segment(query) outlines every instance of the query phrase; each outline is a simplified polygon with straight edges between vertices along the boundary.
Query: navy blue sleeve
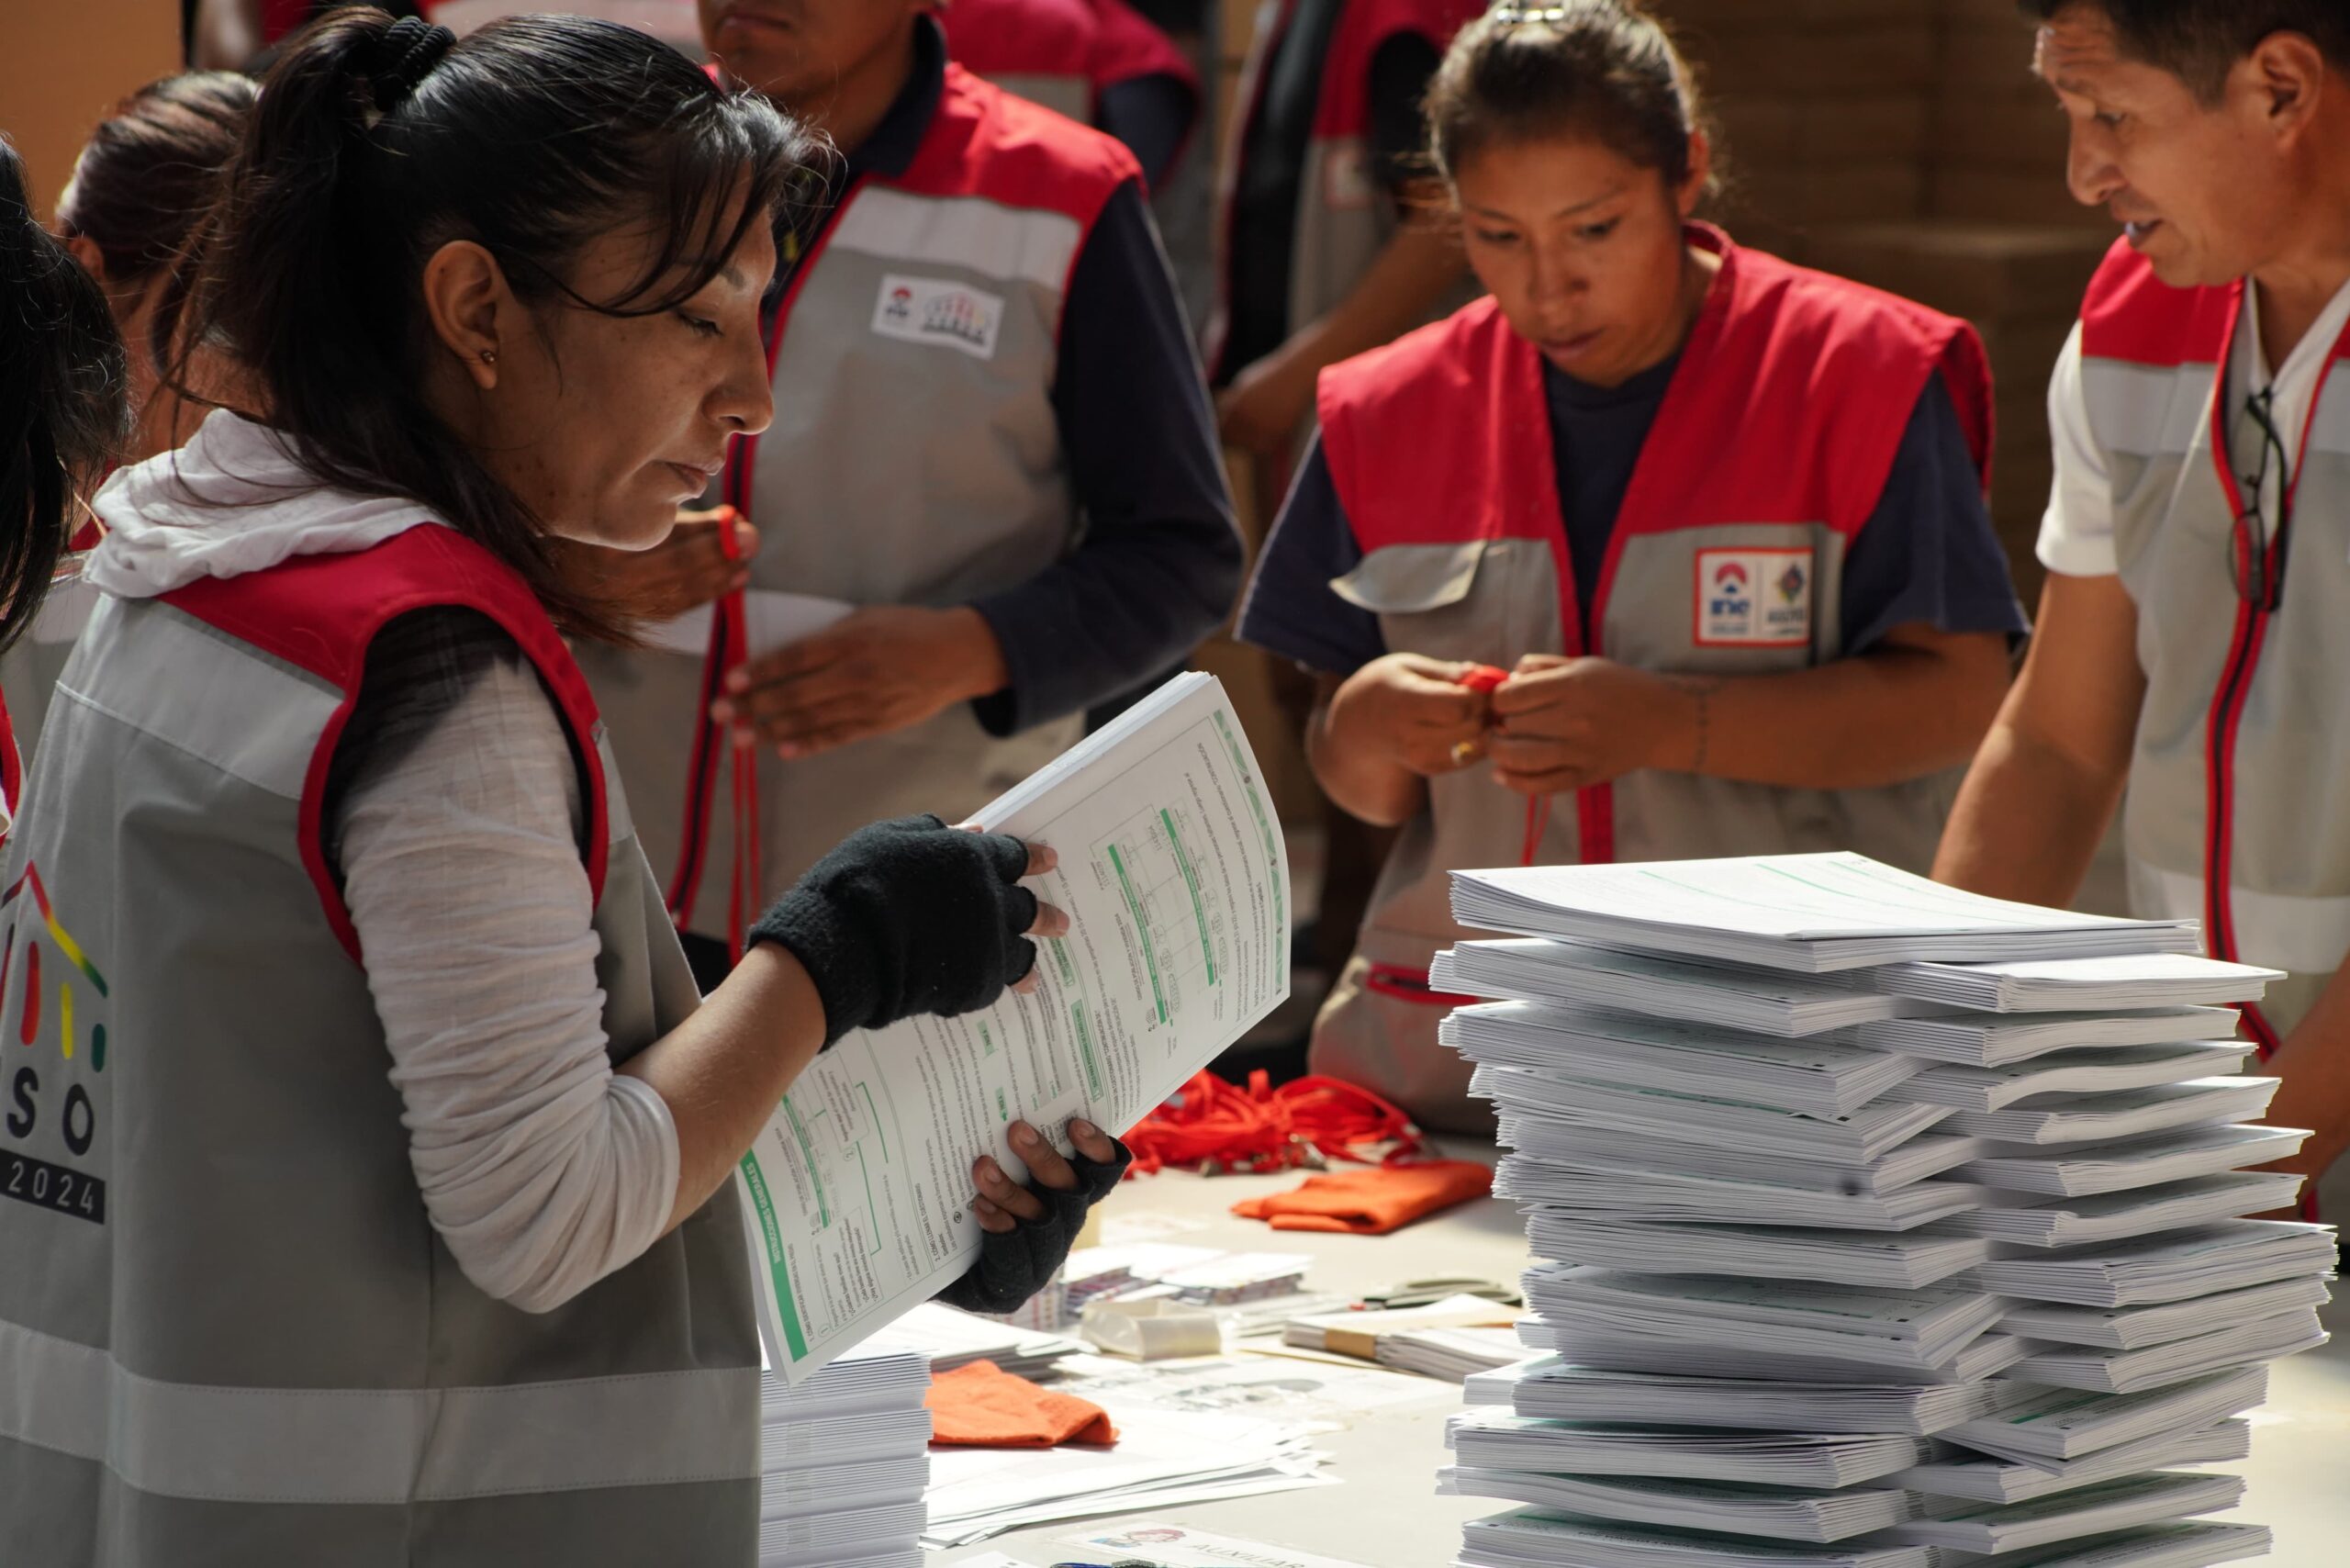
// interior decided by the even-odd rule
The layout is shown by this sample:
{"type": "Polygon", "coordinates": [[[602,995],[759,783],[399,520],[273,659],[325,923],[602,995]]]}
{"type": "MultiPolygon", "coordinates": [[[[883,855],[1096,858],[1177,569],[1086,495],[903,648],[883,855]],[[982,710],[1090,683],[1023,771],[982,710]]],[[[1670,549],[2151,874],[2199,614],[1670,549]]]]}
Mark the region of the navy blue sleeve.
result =
{"type": "Polygon", "coordinates": [[[1080,253],[1065,301],[1053,403],[1074,495],[1086,523],[1077,552],[1022,586],[975,602],[1001,643],[1012,678],[1008,689],[974,703],[975,713],[990,734],[1007,735],[1087,708],[1153,679],[1180,663],[1223,622],[1240,589],[1245,558],[1202,370],[1158,239],[1137,185],[1130,181],[1114,193],[1080,253]]]}
{"type": "Polygon", "coordinates": [[[1898,626],[1922,622],[1946,633],[1999,632],[2015,637],[2029,632],[2029,620],[2016,594],[2006,554],[1994,531],[1975,462],[1948,388],[1939,375],[1930,378],[1911,416],[1879,502],[1848,553],[1841,594],[1844,655],[1863,654],[1898,626]]]}
{"type": "Polygon", "coordinates": [[[1348,675],[1388,652],[1378,616],[1340,598],[1329,585],[1359,566],[1363,555],[1332,479],[1317,431],[1306,454],[1283,509],[1264,547],[1242,611],[1237,633],[1239,640],[1326,674],[1348,675]]]}
{"type": "Polygon", "coordinates": [[[1192,135],[1199,106],[1198,94],[1181,79],[1166,75],[1150,75],[1115,84],[1101,92],[1097,109],[1100,129],[1125,144],[1143,167],[1147,185],[1155,189],[1160,185],[1192,135]]]}

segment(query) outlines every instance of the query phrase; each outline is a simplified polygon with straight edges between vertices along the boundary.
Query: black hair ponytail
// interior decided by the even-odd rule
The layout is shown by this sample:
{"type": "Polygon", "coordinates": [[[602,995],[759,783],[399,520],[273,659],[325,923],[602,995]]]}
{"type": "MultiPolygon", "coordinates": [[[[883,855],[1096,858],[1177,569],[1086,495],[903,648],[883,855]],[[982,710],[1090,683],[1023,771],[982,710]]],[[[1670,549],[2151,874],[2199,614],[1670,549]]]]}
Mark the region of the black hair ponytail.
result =
{"type": "Polygon", "coordinates": [[[422,385],[432,341],[420,286],[424,264],[442,244],[470,240],[493,254],[517,295],[625,317],[663,312],[704,287],[754,225],[769,223],[819,144],[760,99],[726,94],[683,57],[642,33],[576,17],[518,17],[456,41],[444,30],[365,6],[334,11],[296,37],[272,69],[202,240],[186,322],[158,326],[179,348],[175,385],[187,392],[186,360],[200,344],[218,342],[257,379],[267,405],[260,412],[314,480],[334,487],[412,498],[520,571],[565,631],[610,639],[623,633],[610,610],[582,599],[554,573],[546,523],[494,478],[427,405],[422,385]],[[640,278],[616,298],[585,299],[567,282],[579,251],[598,235],[647,223],[664,241],[640,278]]]}
{"type": "Polygon", "coordinates": [[[75,521],[77,487],[96,484],[128,431],[126,359],[102,291],[34,216],[22,160],[6,140],[0,140],[0,652],[14,644],[37,616],[75,521]]]}
{"type": "Polygon", "coordinates": [[[1426,104],[1434,162],[1448,179],[1472,156],[1489,147],[1565,134],[1586,136],[1640,167],[1657,170],[1675,187],[1686,180],[1693,166],[1692,138],[1708,128],[1694,73],[1663,25],[1635,0],[1557,0],[1539,6],[1502,1],[1459,33],[1427,89],[1426,104]]]}

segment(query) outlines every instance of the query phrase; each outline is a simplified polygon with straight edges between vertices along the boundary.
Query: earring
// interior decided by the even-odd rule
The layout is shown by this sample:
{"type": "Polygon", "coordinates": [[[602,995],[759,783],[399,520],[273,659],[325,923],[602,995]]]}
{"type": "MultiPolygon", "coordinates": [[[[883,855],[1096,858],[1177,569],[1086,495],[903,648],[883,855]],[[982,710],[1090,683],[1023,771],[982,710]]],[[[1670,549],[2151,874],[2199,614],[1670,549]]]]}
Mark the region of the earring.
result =
{"type": "Polygon", "coordinates": [[[478,357],[485,364],[495,365],[498,362],[498,353],[496,350],[489,349],[480,350],[478,357]]]}

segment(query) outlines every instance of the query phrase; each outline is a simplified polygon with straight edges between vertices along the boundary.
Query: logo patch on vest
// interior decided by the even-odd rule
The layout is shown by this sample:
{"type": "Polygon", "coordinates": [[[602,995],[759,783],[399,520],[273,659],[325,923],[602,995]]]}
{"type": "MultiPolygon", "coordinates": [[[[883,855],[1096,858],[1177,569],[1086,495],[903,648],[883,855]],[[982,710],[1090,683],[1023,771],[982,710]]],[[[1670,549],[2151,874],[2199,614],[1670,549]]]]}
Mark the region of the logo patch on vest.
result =
{"type": "Polygon", "coordinates": [[[1815,554],[1807,548],[1701,549],[1695,557],[1694,642],[1703,647],[1807,647],[1811,640],[1815,554]]]}
{"type": "Polygon", "coordinates": [[[1004,298],[962,284],[890,274],[883,278],[870,330],[876,334],[908,342],[950,348],[982,360],[993,359],[1005,311],[1004,298]]]}

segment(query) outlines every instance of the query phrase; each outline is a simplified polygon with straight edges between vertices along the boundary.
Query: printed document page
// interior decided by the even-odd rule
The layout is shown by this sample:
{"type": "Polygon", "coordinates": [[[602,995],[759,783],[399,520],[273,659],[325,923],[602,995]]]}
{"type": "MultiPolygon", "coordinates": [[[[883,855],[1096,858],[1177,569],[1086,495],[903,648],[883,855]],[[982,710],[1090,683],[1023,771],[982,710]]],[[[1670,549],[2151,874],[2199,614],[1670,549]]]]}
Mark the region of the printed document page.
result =
{"type": "Polygon", "coordinates": [[[1222,687],[1210,676],[1179,678],[979,815],[979,824],[1054,847],[1060,868],[1032,885],[1072,920],[1066,938],[1039,943],[1040,988],[959,1019],[922,1018],[843,1039],[803,1072],[739,1167],[768,1360],[795,1383],[959,1277],[979,1250],[970,1165],[990,1152],[1017,1181],[1025,1177],[1004,1136],[1011,1121],[1025,1117],[1067,1150],[1065,1122],[1078,1114],[1119,1133],[1132,1126],[1287,997],[1290,892],[1283,839],[1271,799],[1222,687]]]}

